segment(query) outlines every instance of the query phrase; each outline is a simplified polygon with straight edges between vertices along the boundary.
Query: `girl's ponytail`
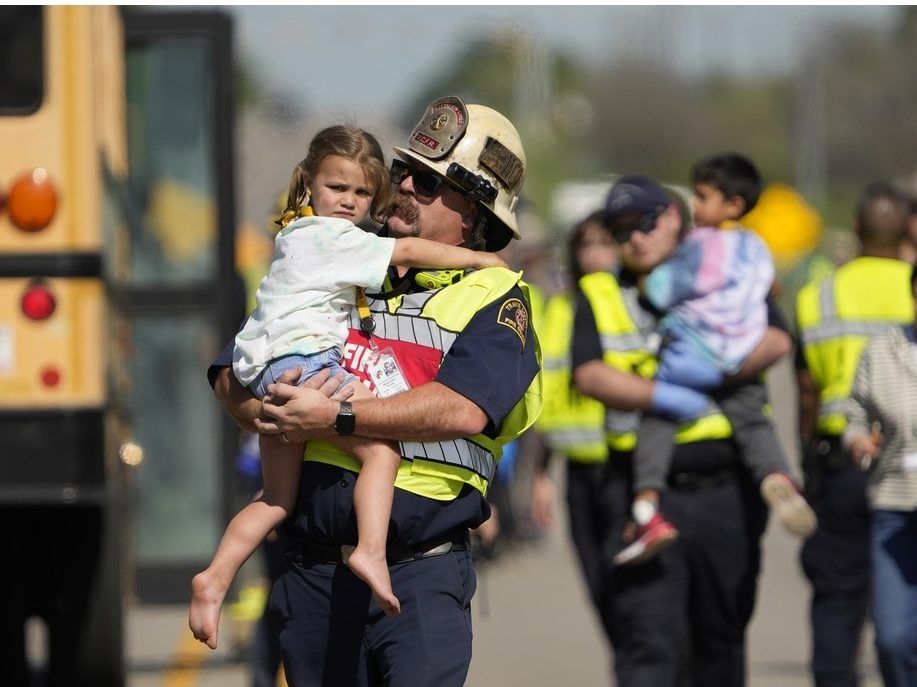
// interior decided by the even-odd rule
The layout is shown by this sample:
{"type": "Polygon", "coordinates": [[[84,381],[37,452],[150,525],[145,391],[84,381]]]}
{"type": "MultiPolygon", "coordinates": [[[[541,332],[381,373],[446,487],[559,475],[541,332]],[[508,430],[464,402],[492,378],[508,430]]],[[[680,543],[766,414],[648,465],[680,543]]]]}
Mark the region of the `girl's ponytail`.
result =
{"type": "Polygon", "coordinates": [[[309,188],[309,176],[306,170],[306,160],[302,160],[293,170],[287,196],[287,205],[279,217],[274,222],[283,229],[292,221],[307,214],[302,207],[308,204],[309,188]]]}

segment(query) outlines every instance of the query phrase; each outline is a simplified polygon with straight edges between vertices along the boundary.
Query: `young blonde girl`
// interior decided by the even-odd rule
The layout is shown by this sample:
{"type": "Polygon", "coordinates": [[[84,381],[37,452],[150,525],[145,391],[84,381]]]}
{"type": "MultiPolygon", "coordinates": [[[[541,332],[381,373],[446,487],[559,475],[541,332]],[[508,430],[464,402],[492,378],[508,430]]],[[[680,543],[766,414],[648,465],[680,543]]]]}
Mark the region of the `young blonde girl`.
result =
{"type": "MultiPolygon", "coordinates": [[[[480,268],[505,265],[497,256],[416,238],[386,239],[364,231],[355,226],[369,216],[380,222],[389,202],[390,183],[381,148],[371,133],[345,126],[332,126],[315,134],[305,159],[295,167],[270,269],[258,288],[256,309],[237,336],[233,357],[234,374],[260,399],[267,395],[267,387],[288,370],[299,367],[299,385],[324,368],[345,375],[341,387],[350,386],[357,398],[371,393],[339,364],[347,334],[346,313],[354,307],[356,287],[379,290],[390,265],[435,268],[480,268]]],[[[210,566],[193,579],[189,624],[195,638],[216,649],[220,609],[231,580],[268,533],[288,518],[296,502],[304,444],[284,442],[285,436],[260,435],[264,491],[259,498],[248,505],[230,522],[210,566]]],[[[353,493],[359,542],[347,561],[350,568],[370,586],[377,604],[390,616],[400,613],[400,603],[393,592],[385,555],[394,479],[401,459],[393,444],[356,437],[336,437],[329,441],[353,454],[363,465],[353,493]]]]}

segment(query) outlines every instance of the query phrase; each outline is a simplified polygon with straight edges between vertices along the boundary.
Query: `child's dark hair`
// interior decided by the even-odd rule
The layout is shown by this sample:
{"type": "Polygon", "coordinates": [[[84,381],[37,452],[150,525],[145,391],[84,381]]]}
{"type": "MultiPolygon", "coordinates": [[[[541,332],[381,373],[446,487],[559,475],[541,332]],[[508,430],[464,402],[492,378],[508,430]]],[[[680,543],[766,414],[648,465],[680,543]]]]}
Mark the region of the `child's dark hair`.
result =
{"type": "Polygon", "coordinates": [[[568,238],[566,247],[567,252],[569,283],[574,287],[585,274],[578,260],[579,249],[585,238],[588,229],[592,226],[596,226],[601,230],[607,232],[610,237],[610,232],[604,224],[604,210],[597,210],[579,221],[573,227],[568,238]]]}
{"type": "Polygon", "coordinates": [[[757,169],[750,159],[738,153],[724,153],[705,158],[695,163],[691,170],[692,184],[705,183],[711,185],[722,193],[726,199],[738,196],[744,201],[744,209],[742,214],[746,214],[754,208],[758,201],[762,188],[762,180],[757,169]]]}
{"type": "Polygon", "coordinates": [[[368,181],[374,188],[374,195],[370,210],[370,216],[375,221],[381,223],[388,208],[391,192],[390,176],[380,144],[374,136],[364,130],[342,125],[334,125],[321,130],[312,139],[306,157],[294,168],[287,196],[287,205],[281,219],[299,216],[299,208],[307,202],[309,183],[315,176],[322,161],[327,157],[335,155],[351,160],[362,166],[368,181]]]}

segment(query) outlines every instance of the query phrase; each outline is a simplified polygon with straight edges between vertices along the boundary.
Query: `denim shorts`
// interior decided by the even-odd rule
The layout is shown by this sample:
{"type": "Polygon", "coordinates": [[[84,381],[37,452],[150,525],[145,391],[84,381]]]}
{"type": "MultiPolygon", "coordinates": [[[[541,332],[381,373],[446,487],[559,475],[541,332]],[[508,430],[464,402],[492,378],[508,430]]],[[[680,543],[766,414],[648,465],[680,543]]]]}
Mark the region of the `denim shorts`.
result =
{"type": "Polygon", "coordinates": [[[355,375],[346,371],[340,364],[340,351],[337,347],[309,355],[291,354],[274,359],[268,363],[254,381],[248,387],[258,399],[268,394],[267,387],[274,382],[287,370],[297,367],[301,368],[300,377],[294,382],[297,386],[302,384],[323,369],[329,369],[332,377],[340,372],[345,374],[344,379],[340,385],[339,389],[356,379],[355,375]]]}

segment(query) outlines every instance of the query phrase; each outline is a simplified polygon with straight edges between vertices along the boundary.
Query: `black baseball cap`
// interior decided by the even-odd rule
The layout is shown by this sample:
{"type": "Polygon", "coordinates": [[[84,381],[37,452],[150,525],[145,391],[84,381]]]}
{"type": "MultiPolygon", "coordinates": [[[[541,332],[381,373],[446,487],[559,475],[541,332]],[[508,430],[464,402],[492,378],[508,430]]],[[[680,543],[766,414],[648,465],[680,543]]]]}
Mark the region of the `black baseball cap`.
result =
{"type": "Polygon", "coordinates": [[[616,219],[626,216],[633,215],[643,216],[652,214],[658,217],[672,202],[669,196],[661,186],[647,177],[635,175],[627,175],[619,178],[610,189],[605,204],[604,220],[606,225],[612,225],[616,219]]]}

